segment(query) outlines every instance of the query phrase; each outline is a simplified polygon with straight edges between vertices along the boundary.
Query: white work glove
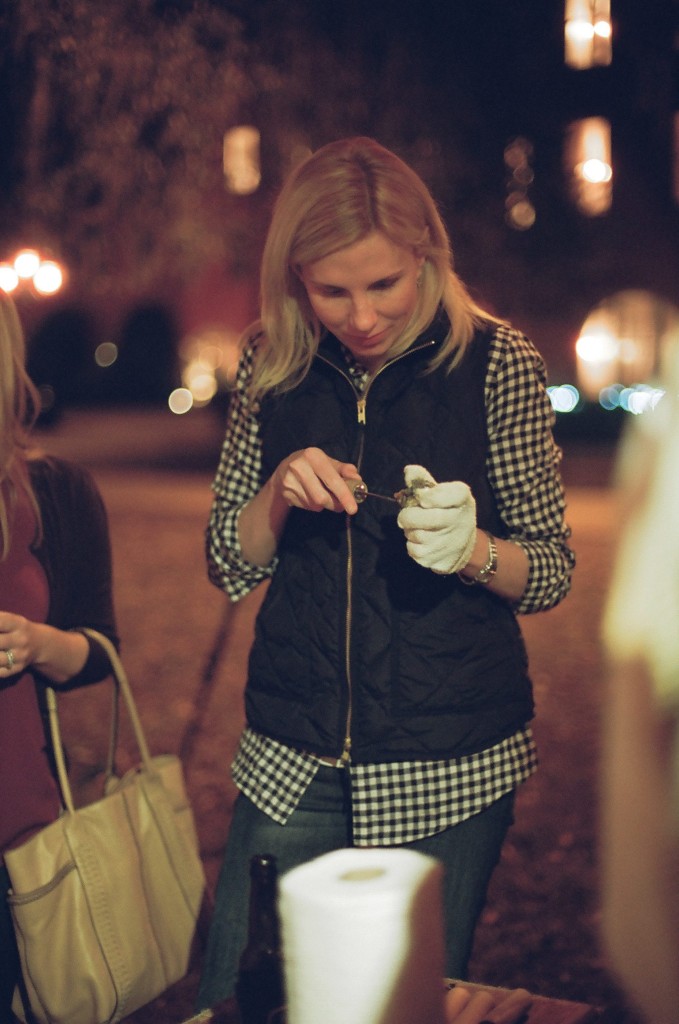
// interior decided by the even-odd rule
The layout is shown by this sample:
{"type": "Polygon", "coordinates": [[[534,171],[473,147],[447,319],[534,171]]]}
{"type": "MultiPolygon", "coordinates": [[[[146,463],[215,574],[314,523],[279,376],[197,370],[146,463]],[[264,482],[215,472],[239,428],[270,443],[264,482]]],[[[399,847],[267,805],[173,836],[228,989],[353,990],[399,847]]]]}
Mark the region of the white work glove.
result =
{"type": "Polygon", "coordinates": [[[437,483],[428,471],[420,466],[409,465],[404,468],[404,475],[407,489],[412,488],[416,504],[410,504],[399,512],[397,520],[406,537],[408,554],[419,564],[439,574],[450,574],[461,570],[468,562],[476,541],[476,504],[469,487],[461,481],[437,483]]]}

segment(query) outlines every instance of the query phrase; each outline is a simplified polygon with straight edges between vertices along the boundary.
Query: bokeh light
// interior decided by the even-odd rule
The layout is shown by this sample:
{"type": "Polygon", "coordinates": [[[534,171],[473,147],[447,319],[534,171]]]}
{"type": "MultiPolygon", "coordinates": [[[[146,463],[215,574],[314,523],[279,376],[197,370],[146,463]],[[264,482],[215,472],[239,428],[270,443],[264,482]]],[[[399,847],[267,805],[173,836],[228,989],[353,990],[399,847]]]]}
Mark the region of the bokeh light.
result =
{"type": "Polygon", "coordinates": [[[63,283],[63,273],[59,264],[54,261],[41,261],[33,274],[33,286],[38,293],[46,296],[56,294],[60,289],[63,283]]]}
{"type": "Polygon", "coordinates": [[[589,313],[575,345],[578,386],[587,399],[599,402],[603,408],[622,408],[629,411],[620,396],[625,388],[634,389],[633,405],[638,409],[648,402],[648,398],[639,397],[657,376],[658,367],[663,351],[679,337],[679,308],[647,291],[631,289],[618,292],[606,299],[589,313]]]}
{"type": "Polygon", "coordinates": [[[183,337],[181,345],[181,355],[184,364],[181,373],[182,386],[192,395],[192,407],[198,408],[209,404],[220,391],[228,387],[234,381],[240,351],[238,345],[239,333],[222,327],[207,327],[183,337]]]}
{"type": "Polygon", "coordinates": [[[534,174],[532,163],[534,148],[530,140],[522,136],[517,136],[506,145],[504,151],[504,160],[508,173],[506,185],[508,193],[505,202],[505,221],[512,229],[523,231],[533,228],[536,218],[536,211],[528,192],[534,180],[534,174]]]}
{"type": "Polygon", "coordinates": [[[190,411],[194,403],[192,392],[187,388],[181,387],[172,391],[168,399],[168,405],[171,411],[177,415],[183,415],[190,411]]]}
{"type": "Polygon", "coordinates": [[[564,42],[566,64],[573,68],[581,70],[610,64],[612,59],[612,34],[610,0],[566,0],[565,7],[564,42]]]}
{"type": "Polygon", "coordinates": [[[638,384],[628,387],[616,383],[603,388],[599,396],[599,402],[603,409],[610,411],[618,409],[637,415],[655,408],[665,393],[663,389],[644,384],[638,384]]]}
{"type": "Polygon", "coordinates": [[[227,189],[237,195],[250,195],[256,191],[261,181],[260,156],[260,132],[256,127],[249,125],[241,125],[233,128],[226,132],[223,139],[223,172],[227,189]]]}
{"type": "Polygon", "coordinates": [[[35,294],[41,297],[50,297],[60,291],[65,282],[65,271],[63,266],[54,259],[43,258],[37,249],[30,248],[22,248],[15,253],[11,260],[6,260],[0,263],[0,288],[10,294],[22,288],[32,289],[35,294]]]}
{"type": "Polygon", "coordinates": [[[549,386],[547,390],[552,406],[557,413],[571,413],[577,410],[581,403],[581,397],[577,388],[571,384],[549,386]]]}
{"type": "Polygon", "coordinates": [[[584,161],[579,169],[582,176],[585,181],[595,184],[612,181],[612,169],[610,165],[604,161],[598,158],[592,158],[584,161]]]}
{"type": "Polygon", "coordinates": [[[613,175],[610,121],[603,117],[588,117],[572,122],[567,128],[564,144],[564,167],[572,198],[579,210],[587,216],[596,217],[603,215],[611,209],[613,194],[613,175]]]}
{"type": "Polygon", "coordinates": [[[0,288],[7,293],[12,293],[18,287],[20,279],[14,267],[7,263],[0,263],[0,288]]]}
{"type": "Polygon", "coordinates": [[[14,258],[14,268],[19,278],[24,280],[28,280],[34,277],[40,266],[40,257],[37,251],[30,249],[20,250],[14,258]]]}
{"type": "Polygon", "coordinates": [[[106,341],[99,344],[95,350],[94,358],[97,365],[103,368],[107,368],[113,365],[117,360],[119,352],[118,347],[115,343],[106,341]]]}
{"type": "Polygon", "coordinates": [[[608,331],[602,329],[581,334],[576,343],[576,352],[579,359],[587,363],[596,364],[609,363],[617,359],[619,352],[619,344],[616,338],[608,331]]]}

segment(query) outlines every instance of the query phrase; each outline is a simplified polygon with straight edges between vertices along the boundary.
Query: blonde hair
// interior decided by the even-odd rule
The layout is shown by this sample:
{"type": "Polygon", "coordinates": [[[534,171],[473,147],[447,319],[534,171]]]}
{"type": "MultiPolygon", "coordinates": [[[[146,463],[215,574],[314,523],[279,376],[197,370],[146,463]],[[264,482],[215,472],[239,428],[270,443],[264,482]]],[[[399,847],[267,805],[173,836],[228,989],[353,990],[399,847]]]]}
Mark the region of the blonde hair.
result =
{"type": "Polygon", "coordinates": [[[264,249],[261,270],[261,327],[265,342],[261,345],[251,387],[255,398],[272,389],[286,390],[304,378],[317,350],[323,328],[313,311],[298,273],[301,267],[361,241],[374,230],[382,233],[394,244],[411,249],[416,257],[424,257],[416,309],[392,352],[395,356],[406,349],[432,320],[440,304],[447,311],[452,327],[431,368],[446,362],[452,368],[462,355],[480,321],[493,318],[474,302],[454,270],[450,240],[434,201],[423,181],[405,162],[371,138],[355,137],[330,143],[314,153],[294,169],[278,195],[264,249]]]}
{"type": "Polygon", "coordinates": [[[41,520],[38,504],[31,483],[27,465],[30,442],[30,431],[40,408],[39,393],[25,370],[25,345],[24,336],[15,306],[9,296],[0,289],[0,559],[7,559],[11,544],[12,511],[21,492],[25,494],[34,510],[38,525],[38,538],[41,534],[41,520]]]}

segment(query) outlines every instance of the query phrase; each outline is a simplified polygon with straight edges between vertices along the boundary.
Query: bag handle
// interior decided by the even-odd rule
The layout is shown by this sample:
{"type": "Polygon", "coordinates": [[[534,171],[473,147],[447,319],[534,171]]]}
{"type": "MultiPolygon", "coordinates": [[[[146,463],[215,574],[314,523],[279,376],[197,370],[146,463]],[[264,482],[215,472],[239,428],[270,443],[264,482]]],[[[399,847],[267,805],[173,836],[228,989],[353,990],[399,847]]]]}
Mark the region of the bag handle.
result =
{"type": "MultiPolygon", "coordinates": [[[[152,772],[151,756],[127,675],[117,651],[109,638],[93,629],[83,627],[78,630],[92,639],[103,647],[109,659],[116,688],[106,771],[107,782],[113,775],[118,732],[118,715],[117,700],[118,692],[122,694],[133,730],[144,770],[152,772]]],[[[50,687],[46,687],[47,708],[54,758],[64,806],[69,813],[74,814],[75,808],[66,766],[58,712],[56,691],[50,687]]]]}

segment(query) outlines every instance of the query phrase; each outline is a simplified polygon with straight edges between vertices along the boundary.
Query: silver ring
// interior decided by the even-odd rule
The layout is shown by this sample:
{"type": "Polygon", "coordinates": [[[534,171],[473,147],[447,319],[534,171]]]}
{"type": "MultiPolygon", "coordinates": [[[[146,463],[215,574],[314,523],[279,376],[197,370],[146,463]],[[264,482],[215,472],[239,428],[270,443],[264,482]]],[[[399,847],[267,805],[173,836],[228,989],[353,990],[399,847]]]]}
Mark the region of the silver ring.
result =
{"type": "Polygon", "coordinates": [[[7,649],[5,653],[7,658],[7,669],[12,672],[14,665],[15,661],[15,657],[12,649],[7,649]]]}

